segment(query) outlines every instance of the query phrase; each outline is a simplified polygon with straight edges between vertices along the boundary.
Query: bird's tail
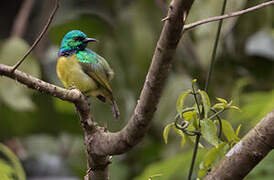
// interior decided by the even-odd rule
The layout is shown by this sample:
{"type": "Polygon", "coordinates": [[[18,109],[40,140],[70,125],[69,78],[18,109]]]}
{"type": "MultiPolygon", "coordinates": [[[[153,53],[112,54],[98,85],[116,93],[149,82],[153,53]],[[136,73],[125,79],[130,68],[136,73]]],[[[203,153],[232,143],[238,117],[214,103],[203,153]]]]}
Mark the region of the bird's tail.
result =
{"type": "Polygon", "coordinates": [[[120,112],[118,107],[115,101],[112,101],[112,112],[115,119],[118,119],[120,115],[120,112]]]}

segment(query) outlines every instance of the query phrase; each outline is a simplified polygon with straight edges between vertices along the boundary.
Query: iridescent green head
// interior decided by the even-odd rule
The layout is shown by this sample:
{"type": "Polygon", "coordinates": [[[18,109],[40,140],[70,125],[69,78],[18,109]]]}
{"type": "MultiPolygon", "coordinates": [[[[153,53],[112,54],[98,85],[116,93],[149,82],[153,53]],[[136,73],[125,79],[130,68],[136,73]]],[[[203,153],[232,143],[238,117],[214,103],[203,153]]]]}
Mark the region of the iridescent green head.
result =
{"type": "Polygon", "coordinates": [[[86,47],[88,42],[96,42],[97,40],[93,38],[88,38],[87,35],[82,32],[78,30],[73,30],[69,32],[68,32],[64,37],[62,41],[58,55],[61,56],[69,56],[78,51],[84,50],[86,47]]]}

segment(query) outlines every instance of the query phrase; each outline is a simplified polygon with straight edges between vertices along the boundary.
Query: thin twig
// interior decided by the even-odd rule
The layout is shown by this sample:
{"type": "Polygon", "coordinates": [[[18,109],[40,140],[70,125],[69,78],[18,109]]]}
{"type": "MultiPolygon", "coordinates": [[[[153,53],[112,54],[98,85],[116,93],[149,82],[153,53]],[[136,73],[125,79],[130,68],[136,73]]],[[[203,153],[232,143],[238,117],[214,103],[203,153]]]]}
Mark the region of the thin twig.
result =
{"type": "Polygon", "coordinates": [[[217,112],[218,111],[213,111],[216,113],[214,114],[210,117],[209,116],[208,120],[211,120],[215,117],[222,113],[226,110],[228,109],[225,108],[221,109],[221,110],[217,112]]]}
{"type": "Polygon", "coordinates": [[[13,73],[20,65],[25,59],[32,51],[42,38],[46,32],[54,17],[56,13],[58,8],[59,8],[59,0],[55,0],[55,7],[52,12],[48,20],[48,21],[44,27],[42,31],[35,41],[32,45],[28,50],[24,56],[14,65],[12,70],[11,73],[13,73]]]}
{"type": "Polygon", "coordinates": [[[184,31],[186,31],[200,25],[216,21],[233,17],[242,15],[255,10],[269,6],[274,4],[274,0],[266,2],[265,2],[247,9],[238,11],[223,15],[219,16],[217,16],[205,19],[192,23],[188,24],[184,26],[184,31]]]}
{"type": "MultiPolygon", "coordinates": [[[[211,58],[210,65],[206,80],[205,86],[205,90],[207,93],[208,89],[208,88],[212,74],[213,68],[215,62],[217,49],[218,48],[218,44],[220,36],[221,29],[223,21],[222,19],[221,19],[218,24],[218,30],[217,28],[216,38],[215,40],[213,49],[211,58]]],[[[227,0],[224,0],[222,9],[221,14],[224,14],[227,0]]]]}
{"type": "Polygon", "coordinates": [[[22,36],[24,35],[26,28],[28,24],[27,21],[32,9],[33,5],[35,1],[33,0],[24,0],[19,11],[16,16],[11,32],[11,36],[23,37],[22,36]]]}

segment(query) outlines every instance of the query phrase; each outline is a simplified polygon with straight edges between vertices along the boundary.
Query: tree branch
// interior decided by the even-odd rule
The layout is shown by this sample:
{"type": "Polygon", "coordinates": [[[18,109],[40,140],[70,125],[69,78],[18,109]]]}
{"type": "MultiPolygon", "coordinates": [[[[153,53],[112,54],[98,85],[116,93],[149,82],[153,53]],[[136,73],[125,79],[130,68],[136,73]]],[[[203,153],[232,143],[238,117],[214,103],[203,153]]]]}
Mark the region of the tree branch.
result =
{"type": "Polygon", "coordinates": [[[189,24],[188,24],[184,26],[184,31],[190,30],[191,29],[197,26],[208,23],[216,21],[223,19],[229,18],[242,15],[255,10],[269,6],[274,4],[274,0],[266,2],[260,4],[244,10],[234,12],[220,16],[217,16],[205,19],[189,24]]]}
{"type": "Polygon", "coordinates": [[[25,30],[27,26],[27,21],[29,16],[31,12],[31,10],[35,1],[33,0],[24,0],[18,13],[15,19],[15,21],[12,28],[11,32],[11,36],[15,36],[22,37],[24,34],[25,30]]]}
{"type": "Polygon", "coordinates": [[[73,90],[68,90],[43,81],[25,73],[18,70],[15,70],[13,73],[11,72],[13,67],[2,64],[0,64],[0,76],[5,76],[15,80],[27,86],[28,88],[36,90],[64,100],[74,103],[81,118],[81,121],[85,128],[86,129],[90,130],[90,129],[95,127],[96,123],[92,121],[89,104],[86,100],[85,96],[79,91],[75,89],[73,90]]]}
{"type": "Polygon", "coordinates": [[[259,122],[240,142],[233,147],[217,165],[204,179],[207,180],[220,180],[218,179],[227,180],[231,180],[229,179],[238,180],[243,179],[274,147],[274,111],[272,111],[259,122]]]}
{"type": "Polygon", "coordinates": [[[25,54],[22,58],[23,59],[21,59],[16,63],[11,71],[12,72],[14,72],[20,65],[25,59],[32,51],[42,38],[43,36],[46,32],[54,17],[56,13],[58,8],[59,8],[59,1],[61,0],[55,0],[55,7],[52,12],[48,20],[48,21],[44,27],[42,31],[35,41],[25,54]]]}
{"type": "Polygon", "coordinates": [[[91,149],[93,153],[101,156],[108,155],[114,155],[123,153],[127,151],[139,142],[140,142],[148,130],[150,123],[151,122],[161,95],[172,61],[177,45],[180,39],[184,23],[190,9],[194,0],[173,0],[169,8],[168,16],[168,20],[166,20],[156,48],[153,56],[151,65],[144,84],[138,103],[130,120],[126,126],[120,131],[116,133],[98,132],[93,134],[92,143],[89,144],[93,146],[91,149]]]}

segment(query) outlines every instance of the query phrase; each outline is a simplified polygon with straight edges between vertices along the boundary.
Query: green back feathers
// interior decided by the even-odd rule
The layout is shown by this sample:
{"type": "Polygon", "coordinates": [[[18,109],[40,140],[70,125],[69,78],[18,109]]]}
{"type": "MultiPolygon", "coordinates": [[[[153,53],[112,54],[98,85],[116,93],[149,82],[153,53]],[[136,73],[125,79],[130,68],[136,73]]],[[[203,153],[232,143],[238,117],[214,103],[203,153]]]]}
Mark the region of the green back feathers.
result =
{"type": "Polygon", "coordinates": [[[92,51],[88,49],[85,49],[85,51],[80,51],[76,53],[77,58],[80,62],[85,63],[93,63],[97,64],[98,62],[98,55],[92,51]]]}
{"type": "Polygon", "coordinates": [[[80,51],[76,53],[77,60],[78,60],[84,72],[87,74],[110,93],[112,93],[112,90],[109,84],[109,82],[113,77],[114,74],[112,69],[110,67],[106,60],[102,57],[97,54],[91,50],[86,48],[84,51],[80,51]]]}

